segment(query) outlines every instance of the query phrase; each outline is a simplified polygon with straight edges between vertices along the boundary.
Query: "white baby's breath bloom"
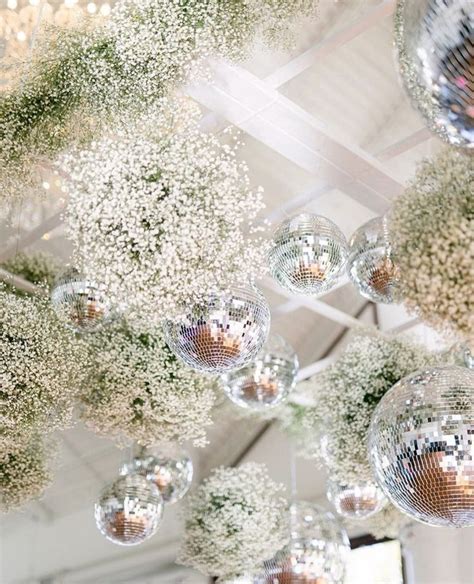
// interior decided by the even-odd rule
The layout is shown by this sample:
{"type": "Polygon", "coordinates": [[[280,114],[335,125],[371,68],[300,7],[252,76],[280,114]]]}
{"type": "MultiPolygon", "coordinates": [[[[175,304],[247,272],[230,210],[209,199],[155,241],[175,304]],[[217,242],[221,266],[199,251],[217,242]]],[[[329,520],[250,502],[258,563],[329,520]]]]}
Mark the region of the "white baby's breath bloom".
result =
{"type": "Polygon", "coordinates": [[[178,560],[182,564],[192,567],[207,575],[227,577],[239,576],[260,567],[263,561],[268,560],[287,543],[289,535],[287,501],[281,496],[283,486],[272,481],[264,464],[248,463],[236,468],[218,468],[188,497],[184,538],[178,560]]]}
{"type": "Polygon", "coordinates": [[[161,442],[181,442],[191,439],[198,447],[206,444],[205,429],[212,423],[211,412],[215,401],[214,380],[196,373],[182,364],[167,347],[160,332],[140,332],[124,323],[118,323],[90,336],[88,341],[92,357],[93,377],[87,390],[82,395],[82,416],[87,426],[98,433],[115,439],[122,444],[132,441],[148,446],[161,442]]]}
{"type": "Polygon", "coordinates": [[[362,331],[355,334],[335,363],[297,388],[298,404],[290,404],[278,415],[291,435],[296,433],[298,450],[305,456],[313,457],[326,466],[332,480],[345,484],[352,481],[371,481],[373,477],[368,458],[368,432],[373,411],[386,392],[403,377],[434,362],[437,357],[427,352],[423,348],[404,339],[394,338],[376,333],[362,331]],[[306,424],[308,431],[303,430],[306,424]]]}
{"type": "Polygon", "coordinates": [[[55,448],[51,442],[44,443],[40,436],[33,436],[29,443],[11,450],[2,452],[0,456],[0,512],[7,512],[22,506],[32,500],[39,499],[52,481],[51,462],[55,452],[55,448]]]}
{"type": "Polygon", "coordinates": [[[9,450],[28,441],[38,430],[45,434],[71,425],[74,400],[85,382],[88,371],[87,354],[82,343],[75,340],[72,334],[64,328],[55,315],[46,299],[18,296],[7,291],[2,287],[0,291],[0,373],[0,444],[3,449],[9,450]]]}
{"type": "Polygon", "coordinates": [[[251,190],[246,165],[237,159],[234,146],[222,145],[215,136],[201,133],[198,128],[196,111],[188,103],[163,101],[161,109],[154,112],[153,132],[148,131],[149,136],[122,135],[120,139],[104,139],[92,145],[90,149],[65,157],[63,166],[71,176],[67,183],[70,195],[67,218],[70,236],[74,243],[76,262],[92,279],[100,281],[105,285],[112,300],[155,322],[181,314],[186,306],[198,302],[209,295],[262,274],[265,263],[265,247],[250,223],[263,206],[260,189],[251,190]]]}
{"type": "Polygon", "coordinates": [[[443,332],[449,332],[470,342],[474,341],[474,158],[448,149],[432,160],[424,161],[420,166],[416,176],[403,195],[395,201],[390,217],[390,229],[397,263],[400,268],[402,292],[406,306],[421,317],[425,322],[443,332]]]}
{"type": "Polygon", "coordinates": [[[53,27],[39,37],[33,60],[18,76],[19,86],[0,95],[0,164],[1,196],[22,196],[25,191],[24,185],[35,186],[35,166],[53,162],[58,154],[75,144],[84,144],[108,129],[125,123],[187,80],[193,71],[203,69],[199,66],[208,55],[234,59],[242,58],[252,46],[257,36],[262,35],[272,44],[285,44],[293,23],[315,12],[318,0],[185,0],[117,0],[106,23],[86,22],[76,30],[53,27]]]}
{"type": "Polygon", "coordinates": [[[397,539],[402,537],[404,532],[409,525],[414,522],[411,518],[400,511],[392,505],[388,503],[382,510],[361,522],[360,520],[348,522],[348,527],[359,528],[363,527],[366,532],[370,534],[376,539],[381,539],[386,538],[397,539]]]}

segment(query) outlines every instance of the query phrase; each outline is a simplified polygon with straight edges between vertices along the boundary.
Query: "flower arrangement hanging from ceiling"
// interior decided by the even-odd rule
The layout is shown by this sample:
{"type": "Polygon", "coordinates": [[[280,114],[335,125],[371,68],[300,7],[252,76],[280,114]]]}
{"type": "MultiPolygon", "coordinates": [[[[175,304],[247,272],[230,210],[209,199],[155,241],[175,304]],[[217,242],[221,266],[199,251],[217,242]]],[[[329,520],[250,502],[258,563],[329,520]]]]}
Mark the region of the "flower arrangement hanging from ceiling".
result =
{"type": "Polygon", "coordinates": [[[424,161],[420,166],[416,176],[403,195],[396,200],[391,211],[390,228],[396,259],[400,269],[401,290],[406,306],[421,317],[426,323],[443,332],[450,332],[469,341],[474,341],[474,197],[472,192],[474,181],[474,158],[451,151],[444,151],[432,160],[424,161]]]}
{"type": "Polygon", "coordinates": [[[2,155],[0,166],[4,195],[13,195],[26,176],[34,183],[34,165],[53,160],[59,152],[74,144],[87,142],[105,126],[129,120],[136,113],[140,113],[183,82],[205,57],[212,55],[235,59],[241,58],[261,32],[271,44],[280,44],[287,37],[291,22],[315,12],[318,0],[265,0],[248,2],[243,0],[193,0],[185,2],[171,2],[167,0],[118,0],[105,24],[86,20],[82,27],[73,30],[52,28],[39,44],[32,61],[18,76],[20,82],[18,86],[0,97],[0,151],[2,155]]]}
{"type": "Polygon", "coordinates": [[[47,300],[43,298],[20,297],[7,291],[2,287],[0,291],[0,302],[2,309],[0,316],[0,369],[2,376],[0,412],[0,446],[7,451],[26,443],[39,431],[44,434],[71,425],[74,400],[86,381],[88,372],[88,361],[87,352],[83,344],[76,341],[55,316],[47,300]]]}
{"type": "Polygon", "coordinates": [[[343,483],[364,480],[370,481],[373,477],[368,458],[368,432],[373,411],[386,392],[398,381],[406,375],[433,362],[434,357],[419,346],[402,339],[388,337],[367,331],[355,334],[335,363],[313,379],[315,384],[313,392],[314,407],[319,417],[322,436],[322,447],[319,451],[321,460],[327,468],[331,479],[343,483]]]}
{"type": "Polygon", "coordinates": [[[289,536],[287,502],[281,495],[283,486],[272,481],[265,466],[254,463],[247,463],[238,468],[217,468],[188,498],[188,507],[185,519],[185,534],[178,560],[182,564],[192,567],[205,574],[225,578],[238,577],[261,567],[263,561],[268,560],[286,544],[289,536]]]}
{"type": "MultiPolygon", "coordinates": [[[[18,276],[37,286],[41,286],[45,289],[50,288],[53,284],[60,267],[58,260],[49,254],[41,252],[30,253],[20,252],[11,258],[1,263],[0,267],[15,276],[18,276]]],[[[15,289],[14,292],[18,294],[25,294],[21,290],[15,289]]],[[[9,290],[14,288],[6,281],[9,290]]]]}
{"type": "Polygon", "coordinates": [[[215,400],[214,380],[197,374],[182,364],[167,348],[160,331],[142,332],[124,322],[119,322],[90,336],[88,342],[92,358],[93,378],[86,391],[82,393],[81,400],[83,408],[82,417],[88,427],[100,434],[114,438],[121,444],[135,441],[145,446],[157,443],[192,440],[196,445],[205,445],[205,428],[212,423],[211,413],[215,400]]]}
{"type": "Polygon", "coordinates": [[[40,435],[32,435],[30,441],[22,446],[16,447],[0,455],[0,512],[8,512],[17,508],[32,500],[40,498],[52,481],[51,464],[55,454],[55,448],[50,441],[44,442],[40,435]]]}
{"type": "Polygon", "coordinates": [[[199,111],[192,103],[182,100],[171,102],[163,99],[161,106],[145,124],[151,124],[153,135],[131,136],[127,134],[116,140],[106,138],[84,151],[65,156],[64,167],[72,176],[67,182],[70,198],[67,216],[70,235],[75,247],[76,263],[92,278],[104,284],[112,301],[155,322],[185,314],[186,307],[262,273],[265,262],[265,247],[250,222],[263,207],[260,190],[251,191],[246,165],[236,159],[235,145],[222,145],[215,136],[201,133],[198,128],[199,111]]]}

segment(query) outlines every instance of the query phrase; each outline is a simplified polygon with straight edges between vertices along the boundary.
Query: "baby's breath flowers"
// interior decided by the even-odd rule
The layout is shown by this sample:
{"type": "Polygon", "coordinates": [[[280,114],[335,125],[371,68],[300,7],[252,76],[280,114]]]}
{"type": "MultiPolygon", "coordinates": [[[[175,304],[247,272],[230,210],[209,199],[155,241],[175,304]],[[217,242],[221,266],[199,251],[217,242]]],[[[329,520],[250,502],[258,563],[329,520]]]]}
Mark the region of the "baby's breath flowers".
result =
{"type": "Polygon", "coordinates": [[[52,481],[52,475],[50,467],[55,450],[52,444],[43,442],[40,436],[32,436],[31,440],[23,446],[4,452],[0,456],[0,512],[5,513],[22,506],[32,500],[40,498],[52,481]]]}
{"type": "Polygon", "coordinates": [[[331,479],[343,483],[354,481],[374,480],[368,459],[367,444],[370,421],[374,409],[385,393],[404,376],[433,362],[435,357],[420,347],[406,340],[388,337],[368,332],[360,332],[355,335],[335,363],[311,380],[307,385],[313,384],[311,395],[311,411],[320,420],[314,424],[320,430],[312,432],[322,441],[319,448],[313,447],[312,452],[327,468],[331,479]]]}
{"type": "Polygon", "coordinates": [[[370,534],[376,539],[381,539],[386,538],[395,539],[403,537],[404,532],[413,522],[412,518],[406,515],[389,503],[382,510],[361,522],[360,520],[347,522],[347,527],[359,528],[363,527],[366,532],[370,534]]]}
{"type": "Polygon", "coordinates": [[[57,274],[60,269],[60,264],[54,257],[46,253],[41,252],[29,253],[20,252],[10,259],[2,263],[0,267],[6,270],[15,276],[19,276],[36,285],[47,287],[51,287],[57,274]]]}
{"type": "Polygon", "coordinates": [[[237,577],[258,568],[264,561],[269,559],[286,544],[289,536],[287,502],[281,495],[283,486],[272,481],[264,464],[248,463],[238,468],[218,468],[187,498],[188,505],[185,521],[185,534],[178,560],[182,564],[192,567],[207,575],[225,577],[237,577]]]}
{"type": "Polygon", "coordinates": [[[215,400],[214,380],[199,375],[183,365],[169,350],[159,331],[142,333],[122,321],[88,337],[88,342],[92,357],[93,377],[88,388],[82,395],[82,416],[87,426],[98,433],[116,439],[121,445],[134,440],[145,446],[161,442],[181,442],[191,439],[197,447],[206,444],[205,428],[212,423],[211,413],[215,400]]]}
{"type": "Polygon", "coordinates": [[[441,331],[450,332],[469,341],[474,341],[474,160],[472,156],[464,155],[448,149],[432,160],[423,161],[415,178],[402,196],[395,201],[391,214],[390,229],[395,253],[400,270],[403,297],[408,308],[418,314],[425,322],[441,331]]]}
{"type": "Polygon", "coordinates": [[[127,121],[186,80],[198,62],[210,55],[239,59],[261,32],[273,45],[286,40],[291,23],[315,12],[317,0],[192,0],[184,2],[165,0],[118,0],[107,22],[97,25],[86,23],[77,30],[51,29],[39,46],[32,64],[18,75],[20,82],[18,87],[0,96],[0,176],[3,182],[3,195],[21,191],[19,184],[26,174],[33,184],[32,165],[54,159],[58,152],[73,144],[86,142],[106,126],[127,121]]]}
{"type": "Polygon", "coordinates": [[[83,345],[72,336],[57,319],[46,299],[16,296],[1,287],[0,292],[0,365],[0,448],[8,450],[25,443],[37,432],[47,433],[70,426],[74,400],[86,379],[87,368],[87,353],[83,345]]]}
{"type": "Polygon", "coordinates": [[[151,137],[123,135],[121,139],[105,139],[93,144],[91,149],[65,156],[64,167],[70,175],[67,185],[70,196],[67,218],[70,236],[75,246],[75,262],[88,276],[105,284],[111,300],[155,321],[180,315],[184,308],[249,277],[261,276],[265,263],[265,247],[250,222],[263,207],[260,190],[254,191],[250,188],[246,165],[237,160],[234,146],[224,145],[214,136],[201,133],[198,128],[194,106],[183,104],[183,112],[170,113],[182,102],[163,102],[163,107],[153,119],[156,140],[151,137]]]}

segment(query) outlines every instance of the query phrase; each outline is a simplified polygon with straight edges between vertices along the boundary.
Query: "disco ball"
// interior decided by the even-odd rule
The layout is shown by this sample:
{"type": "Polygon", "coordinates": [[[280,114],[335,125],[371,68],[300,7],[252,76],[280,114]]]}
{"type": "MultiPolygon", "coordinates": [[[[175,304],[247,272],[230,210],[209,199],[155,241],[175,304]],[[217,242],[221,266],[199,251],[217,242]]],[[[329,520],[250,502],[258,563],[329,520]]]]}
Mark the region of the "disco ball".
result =
{"type": "Polygon", "coordinates": [[[333,481],[329,481],[327,495],[328,499],[333,505],[338,515],[348,519],[366,519],[382,510],[387,503],[387,500],[378,486],[370,482],[360,482],[343,485],[333,481]]]}
{"type": "Polygon", "coordinates": [[[154,484],[158,489],[165,503],[171,504],[176,502],[185,496],[191,486],[193,474],[193,465],[189,456],[178,448],[164,448],[153,454],[145,452],[134,458],[132,462],[125,464],[122,469],[122,474],[139,473],[154,484]]]}
{"type": "Polygon", "coordinates": [[[160,493],[155,485],[139,474],[128,474],[120,477],[104,490],[95,506],[95,516],[97,527],[104,536],[113,543],[126,546],[137,545],[145,541],[155,534],[161,519],[163,510],[163,502],[160,493]]]}
{"type": "Polygon", "coordinates": [[[391,248],[388,238],[386,219],[382,217],[378,217],[367,222],[354,233],[349,244],[348,272],[351,280],[358,289],[361,295],[374,302],[383,303],[392,303],[396,301],[399,278],[399,270],[391,257],[391,248]]]}
{"type": "Polygon", "coordinates": [[[408,515],[422,522],[432,525],[461,527],[474,526],[474,372],[464,367],[448,366],[415,373],[399,381],[382,399],[375,410],[370,427],[369,452],[377,481],[390,501],[408,515]]]}
{"type": "Polygon", "coordinates": [[[344,580],[346,563],[350,547],[347,535],[333,515],[316,505],[305,502],[294,502],[290,508],[291,535],[289,543],[272,560],[265,562],[262,574],[256,577],[255,584],[342,584],[344,580]]]}
{"type": "Polygon", "coordinates": [[[67,326],[77,332],[91,332],[95,331],[112,319],[111,305],[106,296],[102,286],[92,281],[86,279],[75,269],[69,269],[57,279],[51,292],[51,301],[54,308],[59,317],[64,320],[67,326]]]}
{"type": "Polygon", "coordinates": [[[177,321],[165,321],[164,328],[166,341],[172,351],[189,366],[194,369],[214,373],[222,373],[245,366],[254,359],[267,338],[270,324],[270,310],[267,302],[261,293],[253,286],[236,287],[221,295],[212,295],[206,305],[197,305],[191,309],[188,315],[177,321]]]}
{"type": "Polygon", "coordinates": [[[467,148],[474,148],[474,5],[472,0],[399,0],[396,15],[396,40],[401,76],[411,100],[424,117],[429,127],[451,145],[467,148]]]}
{"type": "Polygon", "coordinates": [[[269,255],[269,266],[273,277],[281,286],[294,293],[301,294],[321,294],[328,291],[337,284],[345,269],[348,251],[346,239],[338,227],[331,221],[324,217],[307,213],[302,213],[283,222],[275,231],[269,255]]]}
{"type": "Polygon", "coordinates": [[[242,407],[257,410],[274,407],[283,402],[295,386],[298,369],[298,359],[296,353],[280,335],[271,335],[253,362],[243,368],[224,375],[222,379],[225,392],[234,403],[242,407]]]}

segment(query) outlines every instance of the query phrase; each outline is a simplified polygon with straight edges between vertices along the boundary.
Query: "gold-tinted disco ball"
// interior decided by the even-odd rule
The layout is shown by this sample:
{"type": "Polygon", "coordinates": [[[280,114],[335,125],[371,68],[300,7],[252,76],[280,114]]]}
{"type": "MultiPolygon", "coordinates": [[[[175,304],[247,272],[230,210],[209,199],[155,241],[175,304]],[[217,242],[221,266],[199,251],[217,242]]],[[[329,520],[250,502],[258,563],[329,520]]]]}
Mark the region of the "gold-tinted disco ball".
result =
{"type": "Polygon", "coordinates": [[[337,513],[344,518],[355,520],[360,519],[366,519],[382,510],[387,503],[387,500],[380,489],[375,483],[362,481],[344,485],[333,481],[329,481],[327,495],[328,499],[333,505],[337,513]]]}
{"type": "Polygon", "coordinates": [[[146,451],[134,458],[132,462],[124,465],[122,469],[122,474],[136,473],[140,474],[153,483],[158,489],[165,503],[170,504],[174,503],[183,498],[191,486],[193,474],[193,465],[191,459],[185,452],[178,448],[159,448],[156,453],[146,452],[146,451]]]}
{"type": "Polygon", "coordinates": [[[369,451],[377,481],[390,501],[409,516],[431,525],[461,527],[474,526],[474,372],[464,367],[448,366],[415,373],[401,380],[384,396],[374,412],[370,428],[369,451]]]}
{"type": "Polygon", "coordinates": [[[291,292],[299,294],[318,295],[326,292],[336,285],[344,272],[346,264],[348,250],[345,236],[333,222],[324,217],[308,213],[302,213],[283,222],[275,231],[268,258],[271,273],[274,279],[283,287],[291,292]]]}
{"type": "Polygon", "coordinates": [[[298,357],[290,345],[279,335],[271,334],[254,361],[242,368],[224,375],[222,379],[225,392],[232,401],[240,407],[257,410],[274,407],[282,403],[288,396],[295,385],[298,368],[298,357]]]}
{"type": "Polygon", "coordinates": [[[346,563],[350,547],[347,535],[334,516],[315,504],[300,501],[292,504],[290,508],[290,526],[291,532],[290,541],[286,547],[276,555],[274,559],[265,563],[263,572],[255,578],[255,584],[342,584],[344,580],[346,563]]]}
{"type": "Polygon", "coordinates": [[[267,302],[259,290],[252,286],[240,286],[220,295],[212,295],[205,304],[193,307],[185,317],[176,321],[165,321],[164,328],[166,341],[171,350],[191,368],[212,373],[222,373],[245,366],[254,359],[267,339],[270,323],[270,310],[267,302]]]}
{"type": "Polygon", "coordinates": [[[139,474],[126,474],[115,481],[104,490],[95,506],[95,517],[97,526],[101,533],[110,541],[116,544],[125,546],[138,545],[153,536],[156,532],[162,517],[163,509],[163,502],[158,487],[139,474]]]}
{"type": "Polygon", "coordinates": [[[388,234],[386,219],[382,217],[378,217],[369,221],[356,230],[350,239],[349,246],[348,272],[351,280],[358,289],[361,295],[374,302],[383,303],[392,303],[397,301],[397,296],[399,280],[399,268],[393,261],[388,234]]]}
{"type": "Polygon", "coordinates": [[[57,279],[51,292],[51,302],[57,314],[65,323],[70,328],[77,332],[93,332],[99,329],[113,318],[113,313],[110,302],[107,297],[103,286],[86,278],[75,269],[71,268],[67,270],[57,279]]]}
{"type": "Polygon", "coordinates": [[[467,148],[474,148],[474,6],[472,0],[399,0],[396,15],[395,35],[398,52],[400,74],[411,100],[424,117],[429,127],[451,145],[467,148]]]}

